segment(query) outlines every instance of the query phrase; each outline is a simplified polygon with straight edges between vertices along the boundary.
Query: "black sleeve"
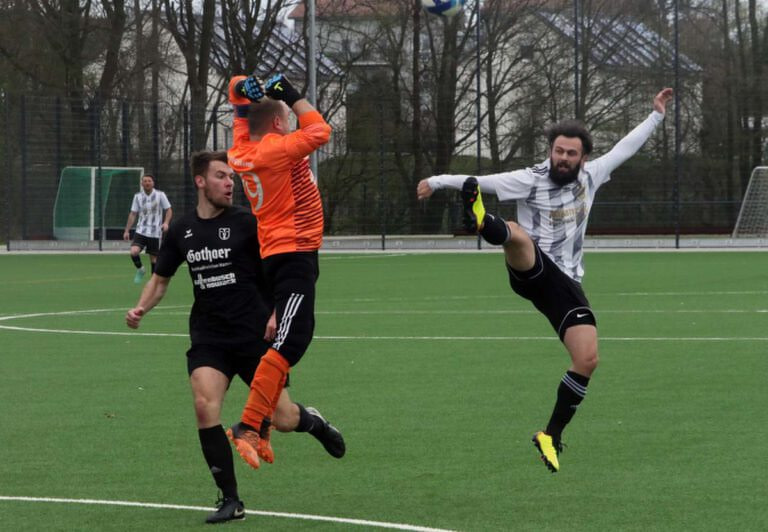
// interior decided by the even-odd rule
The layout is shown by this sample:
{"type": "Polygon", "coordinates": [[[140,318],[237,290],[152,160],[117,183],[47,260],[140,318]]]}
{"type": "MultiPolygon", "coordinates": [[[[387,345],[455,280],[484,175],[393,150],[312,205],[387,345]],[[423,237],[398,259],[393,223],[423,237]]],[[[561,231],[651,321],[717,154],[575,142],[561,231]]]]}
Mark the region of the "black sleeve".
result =
{"type": "Polygon", "coordinates": [[[172,222],[162,242],[155,267],[155,273],[160,276],[165,277],[172,277],[180,266],[185,260],[183,252],[179,247],[180,237],[179,233],[181,224],[172,222]]]}

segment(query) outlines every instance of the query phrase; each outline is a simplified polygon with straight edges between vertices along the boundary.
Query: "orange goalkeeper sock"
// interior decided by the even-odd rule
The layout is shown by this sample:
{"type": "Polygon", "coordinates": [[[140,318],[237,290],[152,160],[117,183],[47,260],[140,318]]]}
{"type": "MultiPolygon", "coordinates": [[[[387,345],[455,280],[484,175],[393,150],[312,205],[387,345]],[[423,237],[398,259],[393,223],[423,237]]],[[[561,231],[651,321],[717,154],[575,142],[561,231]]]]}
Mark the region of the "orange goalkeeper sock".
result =
{"type": "Polygon", "coordinates": [[[251,383],[249,395],[244,408],[241,420],[259,432],[263,420],[271,416],[277,401],[284,387],[287,375],[290,370],[290,365],[276,350],[269,348],[267,352],[262,358],[257,368],[251,383]]]}

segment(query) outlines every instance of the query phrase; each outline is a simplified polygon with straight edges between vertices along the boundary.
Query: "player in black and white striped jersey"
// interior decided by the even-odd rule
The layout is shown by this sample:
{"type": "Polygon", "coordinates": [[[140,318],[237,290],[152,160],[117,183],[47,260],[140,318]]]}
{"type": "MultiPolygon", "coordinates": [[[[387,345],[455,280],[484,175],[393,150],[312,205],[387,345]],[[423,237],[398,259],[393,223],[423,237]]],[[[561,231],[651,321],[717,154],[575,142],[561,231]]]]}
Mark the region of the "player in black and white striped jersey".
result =
{"type": "Polygon", "coordinates": [[[591,135],[579,122],[569,121],[555,125],[549,132],[550,157],[541,164],[520,170],[476,177],[464,175],[439,175],[422,180],[417,187],[417,198],[426,199],[437,189],[449,188],[462,190],[467,230],[479,233],[489,243],[503,246],[511,288],[519,295],[531,301],[536,308],[546,316],[564,344],[572,360],[572,364],[559,383],[555,407],[546,429],[535,434],[533,440],[544,462],[551,471],[558,472],[562,430],[570,421],[586,393],[589,380],[598,363],[598,342],[595,316],[581,287],[583,273],[583,247],[588,218],[597,189],[609,180],[613,171],[638,151],[662,121],[673,91],[667,87],[654,97],[652,113],[604,155],[592,161],[588,160],[592,147],[591,135]],[[517,200],[517,224],[485,212],[480,193],[495,193],[500,200],[517,200]]]}
{"type": "Polygon", "coordinates": [[[142,177],[141,184],[142,189],[134,195],[123,235],[125,241],[130,240],[130,230],[134,223],[138,219],[134,236],[130,250],[130,256],[136,268],[134,283],[140,283],[145,273],[139,254],[144,248],[150,257],[151,267],[151,272],[154,272],[161,237],[167,231],[172,215],[171,205],[165,193],[155,188],[154,176],[147,174],[142,177]]]}

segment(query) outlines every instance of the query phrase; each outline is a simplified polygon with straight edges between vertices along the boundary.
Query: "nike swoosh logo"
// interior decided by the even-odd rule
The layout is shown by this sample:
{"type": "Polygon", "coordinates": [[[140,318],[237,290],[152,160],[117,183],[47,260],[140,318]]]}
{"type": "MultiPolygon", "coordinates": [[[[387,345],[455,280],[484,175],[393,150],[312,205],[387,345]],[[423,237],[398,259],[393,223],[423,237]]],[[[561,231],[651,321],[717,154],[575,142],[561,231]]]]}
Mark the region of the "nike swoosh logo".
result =
{"type": "Polygon", "coordinates": [[[236,509],[233,513],[233,517],[240,517],[244,515],[245,514],[244,510],[240,509],[236,509]]]}
{"type": "Polygon", "coordinates": [[[576,316],[576,318],[581,318],[585,317],[589,315],[588,313],[581,314],[577,313],[576,316]]]}

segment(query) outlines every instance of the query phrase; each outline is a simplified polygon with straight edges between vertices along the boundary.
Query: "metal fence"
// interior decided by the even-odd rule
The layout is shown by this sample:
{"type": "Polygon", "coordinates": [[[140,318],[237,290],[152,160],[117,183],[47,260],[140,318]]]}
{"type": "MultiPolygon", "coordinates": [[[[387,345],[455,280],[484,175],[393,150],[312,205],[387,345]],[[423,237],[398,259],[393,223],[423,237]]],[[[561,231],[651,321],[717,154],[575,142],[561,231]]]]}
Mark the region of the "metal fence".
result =
{"type": "MultiPolygon", "coordinates": [[[[324,80],[344,87],[328,92],[343,104],[331,107],[322,95],[318,104],[334,128],[332,142],[319,153],[319,182],[325,210],[327,236],[374,236],[460,234],[460,207],[455,193],[439,192],[428,202],[416,202],[415,187],[419,179],[438,173],[491,173],[530,166],[547,158],[544,130],[552,121],[578,116],[594,131],[596,157],[605,152],[651,111],[653,95],[663,86],[674,86],[678,96],[666,119],[643,149],[614,173],[612,181],[600,190],[591,214],[589,232],[593,235],[729,235],[734,227],[751,169],[766,160],[765,134],[743,103],[754,98],[733,84],[732,57],[714,53],[721,48],[706,31],[705,22],[689,19],[681,26],[659,13],[650,13],[658,28],[638,21],[635,15],[561,11],[529,12],[523,30],[518,19],[503,27],[515,36],[496,35],[490,15],[481,16],[481,25],[466,25],[456,35],[470,34],[458,63],[459,90],[448,126],[441,116],[440,72],[423,68],[419,113],[410,105],[416,77],[396,72],[384,60],[366,56],[365,70],[348,63],[343,80],[324,80]],[[393,98],[384,88],[394,79],[402,86],[402,94],[393,98]],[[508,79],[494,82],[509,64],[516,68],[508,79]],[[505,48],[494,55],[493,40],[502,38],[505,48]],[[679,36],[686,36],[687,50],[679,51],[679,36]],[[444,149],[446,127],[451,128],[447,153],[444,149]],[[494,92],[501,87],[512,87],[502,97],[494,92]]],[[[188,166],[192,134],[189,107],[158,102],[76,101],[37,95],[2,94],[0,101],[0,160],[3,168],[1,240],[51,240],[54,205],[62,169],[69,165],[142,167],[156,177],[156,187],[166,192],[177,213],[193,208],[194,192],[188,166]]],[[[206,149],[227,149],[231,140],[229,106],[207,110],[206,149]]],[[[424,35],[446,37],[448,22],[429,17],[421,21],[424,35]]],[[[514,205],[491,201],[491,208],[514,219],[514,205]]],[[[421,51],[422,59],[442,59],[445,50],[421,51]]],[[[104,207],[122,210],[127,218],[130,203],[104,207]]],[[[99,238],[120,238],[107,232],[99,238]]],[[[332,47],[323,53],[333,58],[332,47]]]]}

